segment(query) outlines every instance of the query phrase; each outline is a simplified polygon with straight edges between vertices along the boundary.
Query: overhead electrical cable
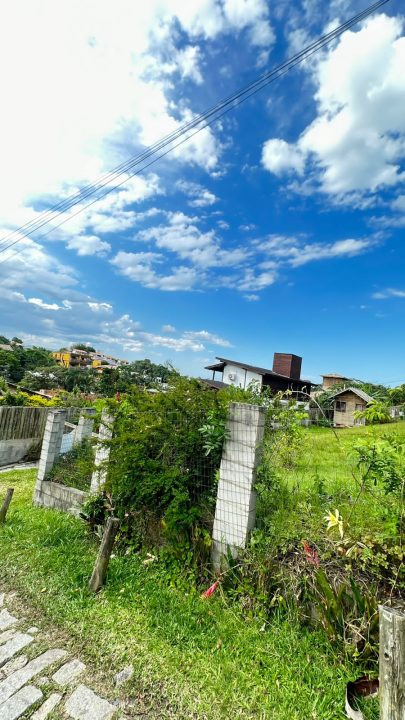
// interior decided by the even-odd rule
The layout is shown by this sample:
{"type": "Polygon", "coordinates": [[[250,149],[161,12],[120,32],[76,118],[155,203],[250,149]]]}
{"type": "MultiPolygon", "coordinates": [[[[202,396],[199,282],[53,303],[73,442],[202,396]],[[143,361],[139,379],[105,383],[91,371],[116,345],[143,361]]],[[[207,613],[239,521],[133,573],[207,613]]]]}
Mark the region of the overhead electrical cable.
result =
{"type": "MultiPolygon", "coordinates": [[[[130,158],[79,191],[66,198],[42,213],[34,220],[18,227],[0,240],[0,253],[5,252],[23,239],[35,233],[41,228],[52,223],[51,227],[46,233],[42,233],[39,240],[123,185],[131,178],[137,175],[211,125],[255,94],[309,58],[344,32],[389,2],[391,0],[380,0],[321,37],[287,60],[216,104],[206,111],[196,116],[137,155],[130,158]],[[78,204],[80,208],[56,224],[52,222],[78,204]],[[83,205],[83,201],[95,195],[91,202],[83,205]]],[[[8,260],[9,256],[3,260],[8,260]]]]}

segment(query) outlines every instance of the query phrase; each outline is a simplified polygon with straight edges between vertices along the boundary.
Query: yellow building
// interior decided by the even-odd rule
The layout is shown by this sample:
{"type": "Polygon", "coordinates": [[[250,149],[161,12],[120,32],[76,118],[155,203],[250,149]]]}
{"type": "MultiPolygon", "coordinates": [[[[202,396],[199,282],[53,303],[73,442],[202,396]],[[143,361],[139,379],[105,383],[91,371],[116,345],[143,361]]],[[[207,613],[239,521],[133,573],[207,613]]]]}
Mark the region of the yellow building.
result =
{"type": "Polygon", "coordinates": [[[84,351],[75,349],[71,351],[63,351],[53,352],[52,355],[53,357],[60,366],[69,368],[70,367],[84,367],[91,366],[92,362],[90,357],[88,353],[84,351]]]}

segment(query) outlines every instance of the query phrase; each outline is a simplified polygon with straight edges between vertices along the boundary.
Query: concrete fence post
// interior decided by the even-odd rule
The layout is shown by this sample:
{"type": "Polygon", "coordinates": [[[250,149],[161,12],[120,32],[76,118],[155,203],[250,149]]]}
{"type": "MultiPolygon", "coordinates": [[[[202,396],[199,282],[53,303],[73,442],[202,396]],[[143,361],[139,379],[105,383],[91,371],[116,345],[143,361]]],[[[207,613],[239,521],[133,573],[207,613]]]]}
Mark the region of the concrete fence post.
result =
{"type": "Polygon", "coordinates": [[[228,436],[225,442],[221,461],[213,532],[212,561],[215,568],[220,569],[221,560],[228,550],[236,557],[239,549],[245,547],[249,533],[254,528],[256,515],[256,495],[254,488],[257,467],[260,461],[261,444],[263,440],[266,410],[261,406],[238,403],[230,403],[227,425],[228,436]]]}
{"type": "Polygon", "coordinates": [[[66,410],[49,411],[45,428],[38,470],[36,485],[34,492],[34,504],[37,499],[37,494],[41,494],[41,489],[42,483],[54,464],[60,452],[67,414],[66,410]]]}
{"type": "Polygon", "coordinates": [[[94,415],[96,414],[96,410],[93,408],[86,410],[80,414],[79,421],[74,433],[73,445],[80,444],[83,440],[92,436],[93,429],[94,423],[94,415]]]}
{"type": "Polygon", "coordinates": [[[92,475],[90,489],[92,493],[97,493],[106,480],[107,474],[107,465],[110,453],[110,449],[108,441],[112,439],[114,418],[108,412],[105,408],[102,413],[98,436],[98,442],[96,447],[95,464],[95,469],[92,475]]]}

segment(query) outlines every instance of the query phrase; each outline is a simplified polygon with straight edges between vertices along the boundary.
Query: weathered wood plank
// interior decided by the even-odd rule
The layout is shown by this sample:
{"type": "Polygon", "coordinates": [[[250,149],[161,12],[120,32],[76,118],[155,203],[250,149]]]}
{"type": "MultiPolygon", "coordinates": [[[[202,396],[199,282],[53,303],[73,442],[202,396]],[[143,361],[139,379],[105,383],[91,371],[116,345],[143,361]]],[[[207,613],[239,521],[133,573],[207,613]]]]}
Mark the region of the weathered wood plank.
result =
{"type": "Polygon", "coordinates": [[[380,720],[405,720],[405,613],[393,608],[379,606],[380,622],[380,644],[379,663],[380,685],[380,720]]]}

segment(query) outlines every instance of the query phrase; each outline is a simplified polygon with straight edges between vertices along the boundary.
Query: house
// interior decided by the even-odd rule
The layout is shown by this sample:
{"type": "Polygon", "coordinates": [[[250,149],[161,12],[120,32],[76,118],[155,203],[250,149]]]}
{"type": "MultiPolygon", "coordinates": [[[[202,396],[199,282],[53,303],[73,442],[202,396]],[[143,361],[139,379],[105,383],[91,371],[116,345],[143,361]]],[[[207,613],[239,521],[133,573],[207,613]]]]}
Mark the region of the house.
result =
{"type": "Polygon", "coordinates": [[[93,352],[89,352],[90,360],[91,358],[92,368],[101,374],[105,369],[116,369],[130,364],[129,361],[115,358],[100,351],[93,352]]]}
{"type": "Polygon", "coordinates": [[[245,389],[254,384],[258,390],[267,387],[275,392],[288,390],[310,392],[312,383],[308,380],[301,379],[301,370],[302,358],[293,354],[275,353],[272,369],[259,367],[238,361],[219,357],[215,358],[220,362],[204,367],[212,372],[212,379],[205,382],[215,390],[230,384],[245,389]],[[220,378],[216,378],[217,372],[220,378]]]}
{"type": "Polygon", "coordinates": [[[349,387],[339,391],[334,395],[333,416],[333,424],[337,427],[352,427],[358,425],[365,425],[365,419],[356,419],[353,414],[358,411],[363,411],[366,407],[373,399],[370,395],[359,389],[354,387],[349,387]]]}
{"type": "Polygon", "coordinates": [[[322,375],[322,388],[324,391],[328,390],[337,384],[345,383],[349,383],[350,379],[342,375],[335,373],[331,373],[322,375]]]}
{"type": "Polygon", "coordinates": [[[52,352],[52,355],[56,362],[63,367],[73,367],[77,368],[78,367],[83,368],[91,366],[92,362],[88,352],[81,350],[75,349],[69,350],[71,351],[64,350],[56,352],[52,352]]]}

